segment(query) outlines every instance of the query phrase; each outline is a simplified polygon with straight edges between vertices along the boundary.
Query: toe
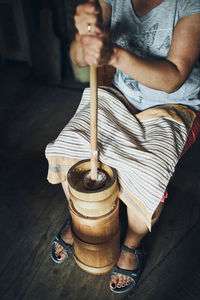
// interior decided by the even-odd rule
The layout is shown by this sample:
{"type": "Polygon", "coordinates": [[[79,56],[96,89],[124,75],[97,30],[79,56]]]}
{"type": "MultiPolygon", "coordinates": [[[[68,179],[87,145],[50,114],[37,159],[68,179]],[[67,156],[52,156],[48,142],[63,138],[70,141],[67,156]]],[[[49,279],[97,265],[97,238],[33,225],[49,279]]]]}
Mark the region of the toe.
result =
{"type": "Polygon", "coordinates": [[[66,254],[63,250],[57,254],[57,259],[60,260],[64,259],[66,255],[66,254]]]}
{"type": "Polygon", "coordinates": [[[110,282],[110,285],[111,287],[117,289],[115,288],[119,289],[123,288],[127,286],[129,286],[132,281],[131,278],[130,278],[126,276],[118,275],[114,275],[116,276],[113,276],[110,282]]]}
{"type": "Polygon", "coordinates": [[[117,287],[120,288],[122,287],[124,280],[124,276],[119,276],[119,280],[117,284],[117,287]]]}
{"type": "Polygon", "coordinates": [[[112,288],[116,288],[119,280],[118,276],[114,276],[111,278],[110,285],[112,288]]]}
{"type": "Polygon", "coordinates": [[[122,280],[122,287],[125,287],[126,286],[127,278],[124,276],[122,280]]]}
{"type": "Polygon", "coordinates": [[[120,276],[119,279],[117,286],[117,288],[122,288],[126,286],[129,286],[132,281],[130,277],[126,276],[120,276]]]}
{"type": "Polygon", "coordinates": [[[59,261],[60,260],[61,260],[65,258],[66,254],[62,246],[61,246],[57,243],[55,241],[55,255],[59,261]]]}
{"type": "Polygon", "coordinates": [[[56,242],[54,242],[55,248],[55,253],[58,253],[62,251],[63,247],[56,242]]]}
{"type": "Polygon", "coordinates": [[[125,285],[128,286],[130,285],[132,281],[130,277],[126,277],[125,285]]]}

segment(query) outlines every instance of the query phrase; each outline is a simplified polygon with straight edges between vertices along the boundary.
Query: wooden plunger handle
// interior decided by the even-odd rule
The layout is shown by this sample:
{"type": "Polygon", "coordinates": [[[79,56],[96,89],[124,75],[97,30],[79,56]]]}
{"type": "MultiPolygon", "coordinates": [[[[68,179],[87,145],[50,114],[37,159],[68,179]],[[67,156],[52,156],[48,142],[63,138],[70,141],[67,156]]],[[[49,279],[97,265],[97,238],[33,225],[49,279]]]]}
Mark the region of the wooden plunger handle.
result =
{"type": "MultiPolygon", "coordinates": [[[[98,158],[97,139],[97,108],[98,104],[97,93],[97,71],[96,67],[92,66],[90,66],[90,123],[90,133],[91,153],[91,180],[97,181],[97,166],[98,158]]],[[[98,2],[97,1],[97,0],[89,0],[89,2],[94,3],[98,2]]]]}
{"type": "Polygon", "coordinates": [[[92,66],[90,66],[90,123],[90,133],[91,153],[91,180],[97,180],[97,166],[98,158],[97,139],[97,108],[98,104],[97,95],[97,72],[96,67],[92,66]]]}

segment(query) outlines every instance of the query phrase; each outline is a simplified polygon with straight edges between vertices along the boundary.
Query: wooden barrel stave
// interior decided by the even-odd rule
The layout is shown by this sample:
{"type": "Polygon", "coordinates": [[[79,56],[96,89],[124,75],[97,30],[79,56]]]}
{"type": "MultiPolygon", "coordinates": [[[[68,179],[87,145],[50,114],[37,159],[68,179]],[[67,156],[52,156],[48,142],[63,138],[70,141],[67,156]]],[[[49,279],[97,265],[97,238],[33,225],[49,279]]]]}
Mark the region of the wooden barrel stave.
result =
{"type": "Polygon", "coordinates": [[[78,238],[83,241],[87,243],[99,244],[105,242],[110,239],[111,239],[113,235],[120,230],[119,217],[118,219],[119,209],[119,199],[117,199],[115,205],[114,209],[107,214],[100,217],[86,217],[77,212],[73,206],[72,202],[69,207],[71,216],[72,216],[72,221],[73,231],[78,238]]]}
{"type": "Polygon", "coordinates": [[[98,275],[103,274],[110,271],[113,267],[117,260],[119,256],[120,251],[119,247],[120,239],[120,231],[118,231],[111,239],[103,243],[96,245],[97,244],[86,243],[79,240],[73,233],[74,241],[74,257],[77,263],[81,268],[90,273],[98,275]]]}
{"type": "Polygon", "coordinates": [[[76,210],[77,211],[81,214],[85,216],[91,217],[102,216],[106,214],[112,210],[114,208],[117,196],[118,196],[118,188],[116,185],[116,187],[112,193],[106,198],[102,200],[97,201],[97,199],[94,200],[95,196],[93,199],[93,201],[87,201],[80,199],[76,198],[71,192],[69,192],[71,201],[73,202],[73,205],[76,210]]]}

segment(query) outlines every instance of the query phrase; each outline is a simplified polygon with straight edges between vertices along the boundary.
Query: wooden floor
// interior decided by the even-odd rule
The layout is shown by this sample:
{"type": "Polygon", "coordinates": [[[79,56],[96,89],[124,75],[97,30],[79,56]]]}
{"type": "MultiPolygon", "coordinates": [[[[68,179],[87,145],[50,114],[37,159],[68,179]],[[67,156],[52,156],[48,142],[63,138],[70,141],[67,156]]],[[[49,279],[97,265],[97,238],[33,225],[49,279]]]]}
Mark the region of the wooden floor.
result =
{"type": "Polygon", "coordinates": [[[149,300],[186,300],[200,299],[200,154],[200,138],[178,164],[175,176],[171,182],[168,190],[169,194],[165,209],[161,217],[160,222],[147,237],[145,241],[148,253],[146,265],[137,287],[130,295],[115,295],[110,292],[108,285],[110,274],[95,276],[88,274],[79,268],[72,259],[61,265],[55,264],[50,257],[50,247],[52,239],[63,224],[67,213],[67,206],[64,195],[60,186],[49,184],[46,179],[47,169],[47,162],[44,156],[45,145],[53,140],[72,116],[80,100],[81,90],[41,85],[33,81],[30,70],[24,65],[10,65],[0,66],[0,118],[1,132],[0,165],[1,174],[0,185],[0,195],[1,205],[0,214],[1,234],[0,251],[1,255],[0,274],[0,300],[7,300],[97,300],[120,299],[149,300]]]}

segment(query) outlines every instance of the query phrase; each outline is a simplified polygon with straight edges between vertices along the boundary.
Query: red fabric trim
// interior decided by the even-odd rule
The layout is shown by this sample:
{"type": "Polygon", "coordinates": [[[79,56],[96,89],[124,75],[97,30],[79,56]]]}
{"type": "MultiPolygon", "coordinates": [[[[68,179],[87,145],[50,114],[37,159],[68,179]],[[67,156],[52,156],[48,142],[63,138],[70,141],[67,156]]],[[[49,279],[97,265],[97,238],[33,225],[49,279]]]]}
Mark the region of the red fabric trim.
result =
{"type": "Polygon", "coordinates": [[[167,189],[166,189],[164,194],[160,202],[164,203],[166,198],[168,197],[168,194],[167,189]]]}
{"type": "MultiPolygon", "coordinates": [[[[181,158],[184,155],[196,140],[200,132],[200,111],[198,111],[197,113],[196,111],[196,116],[192,126],[189,132],[187,140],[182,152],[180,156],[181,158]]],[[[160,202],[164,203],[166,198],[168,197],[167,189],[166,189],[164,194],[160,202]]]]}
{"type": "Polygon", "coordinates": [[[181,154],[181,158],[184,155],[191,146],[196,140],[196,139],[198,136],[200,132],[200,111],[199,111],[197,112],[196,113],[196,117],[194,121],[191,129],[190,130],[187,141],[185,145],[181,154]]]}

